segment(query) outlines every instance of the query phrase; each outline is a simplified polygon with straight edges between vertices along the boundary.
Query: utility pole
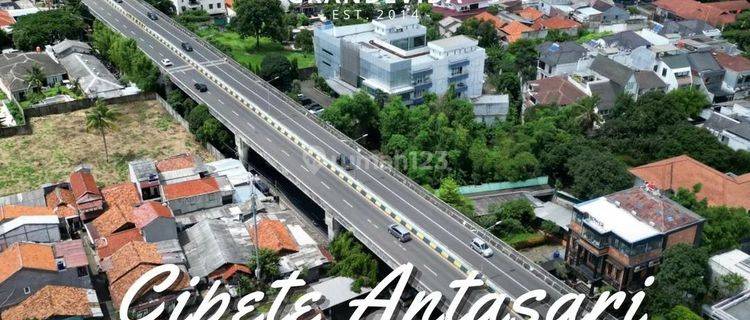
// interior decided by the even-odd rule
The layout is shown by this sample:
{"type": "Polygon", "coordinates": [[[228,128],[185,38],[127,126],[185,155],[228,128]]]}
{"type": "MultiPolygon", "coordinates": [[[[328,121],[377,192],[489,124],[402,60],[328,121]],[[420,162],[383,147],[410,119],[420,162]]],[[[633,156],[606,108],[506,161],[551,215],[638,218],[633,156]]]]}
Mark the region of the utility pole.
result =
{"type": "Polygon", "coordinates": [[[253,219],[255,238],[254,236],[255,242],[255,254],[256,262],[255,260],[256,265],[255,272],[256,280],[260,281],[261,273],[261,265],[259,255],[259,237],[257,215],[257,209],[256,205],[257,197],[254,186],[251,195],[251,210],[253,215],[253,219]]]}

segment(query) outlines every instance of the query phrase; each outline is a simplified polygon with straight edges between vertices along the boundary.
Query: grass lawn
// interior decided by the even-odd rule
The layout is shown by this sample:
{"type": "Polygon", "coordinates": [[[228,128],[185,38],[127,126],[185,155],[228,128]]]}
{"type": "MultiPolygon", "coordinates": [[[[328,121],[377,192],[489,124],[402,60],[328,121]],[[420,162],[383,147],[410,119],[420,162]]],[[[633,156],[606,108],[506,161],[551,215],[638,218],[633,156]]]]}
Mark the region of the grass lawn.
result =
{"type": "Polygon", "coordinates": [[[107,134],[110,156],[110,161],[106,162],[101,135],[85,131],[85,109],[70,113],[30,119],[34,134],[26,136],[18,136],[0,139],[0,195],[8,194],[31,190],[43,184],[66,180],[74,167],[82,163],[87,163],[93,165],[94,174],[100,186],[126,181],[128,177],[127,162],[133,160],[146,157],[156,159],[186,152],[196,153],[208,161],[214,160],[194,138],[194,137],[181,127],[154,101],[147,101],[111,106],[122,114],[116,131],[107,134]]]}
{"type": "Polygon", "coordinates": [[[531,232],[527,233],[512,234],[501,239],[506,242],[510,245],[515,248],[521,244],[527,244],[540,243],[544,242],[545,238],[545,234],[538,232],[531,232]]]}
{"type": "Polygon", "coordinates": [[[33,101],[30,99],[33,94],[27,95],[27,99],[18,103],[23,109],[25,109],[36,103],[41,102],[41,100],[59,95],[67,95],[74,99],[79,99],[85,97],[82,95],[77,95],[70,89],[65,86],[54,86],[56,87],[51,87],[44,90],[39,95],[38,93],[37,101],[33,101]]]}
{"type": "Polygon", "coordinates": [[[305,53],[287,50],[280,44],[267,38],[260,38],[260,48],[256,48],[256,42],[255,38],[249,38],[243,39],[238,33],[231,31],[220,31],[215,28],[206,28],[198,31],[198,35],[209,41],[215,41],[224,45],[228,49],[227,53],[237,61],[244,65],[251,64],[258,67],[264,56],[270,53],[281,53],[289,59],[297,58],[299,69],[313,67],[315,64],[314,53],[305,53]]]}

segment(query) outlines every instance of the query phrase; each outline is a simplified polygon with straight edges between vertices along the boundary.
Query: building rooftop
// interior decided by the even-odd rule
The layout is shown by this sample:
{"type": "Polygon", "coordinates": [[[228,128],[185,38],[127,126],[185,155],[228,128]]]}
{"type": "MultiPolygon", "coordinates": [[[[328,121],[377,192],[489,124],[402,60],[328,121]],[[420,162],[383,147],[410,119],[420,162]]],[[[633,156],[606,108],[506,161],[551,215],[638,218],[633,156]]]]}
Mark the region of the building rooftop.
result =
{"type": "Polygon", "coordinates": [[[568,81],[567,78],[560,76],[555,76],[542,79],[535,80],[528,83],[531,88],[530,94],[533,96],[537,105],[550,105],[554,104],[559,105],[566,105],[574,103],[579,99],[588,95],[568,81]]]}
{"type": "Polygon", "coordinates": [[[527,26],[522,23],[518,21],[512,21],[501,28],[501,31],[507,35],[507,42],[512,43],[522,38],[523,33],[534,31],[531,27],[527,26]]]}
{"type": "Polygon", "coordinates": [[[82,239],[76,239],[74,240],[69,240],[54,242],[53,247],[54,255],[56,259],[63,259],[66,267],[67,268],[81,267],[88,266],[88,262],[82,239]]]}
{"type": "Polygon", "coordinates": [[[128,243],[136,241],[144,242],[145,241],[139,229],[135,228],[132,228],[95,239],[95,245],[98,257],[103,260],[108,257],[128,243]]]}
{"type": "Polygon", "coordinates": [[[745,72],[750,71],[750,59],[747,58],[741,55],[736,55],[732,56],[722,52],[715,52],[714,56],[717,62],[725,69],[732,70],[738,72],[745,72]]]}
{"type": "Polygon", "coordinates": [[[255,238],[255,233],[254,228],[250,227],[249,233],[258,247],[268,249],[277,252],[286,252],[284,253],[300,251],[299,245],[297,244],[287,228],[282,221],[271,219],[263,219],[258,224],[258,234],[259,240],[255,238]]]}
{"type": "MultiPolygon", "coordinates": [[[[750,283],[750,255],[738,249],[737,249],[715,255],[710,258],[711,267],[714,273],[718,272],[718,274],[714,274],[714,276],[719,276],[731,273],[737,274],[750,283]],[[717,270],[717,266],[720,270],[717,270]]],[[[745,288],[749,288],[750,284],[745,283],[745,288]]]]}
{"type": "Polygon", "coordinates": [[[448,51],[470,47],[477,46],[478,41],[469,37],[462,35],[459,35],[451,37],[428,42],[428,46],[433,47],[438,47],[444,51],[448,51]]]}
{"type": "Polygon", "coordinates": [[[610,80],[612,82],[617,85],[619,90],[622,90],[628,82],[633,74],[633,70],[624,65],[602,55],[595,57],[590,67],[591,70],[610,80]]]}
{"type": "Polygon", "coordinates": [[[543,13],[532,7],[527,7],[517,12],[518,15],[525,19],[533,22],[543,17],[544,15],[543,13]]]}
{"type": "Polygon", "coordinates": [[[42,244],[23,242],[18,242],[11,245],[6,249],[0,253],[0,283],[5,281],[17,272],[23,269],[28,269],[57,272],[58,268],[56,263],[52,246],[47,244],[42,244]]]}
{"type": "Polygon", "coordinates": [[[206,277],[227,264],[238,264],[243,265],[248,262],[254,249],[251,239],[246,227],[240,222],[234,221],[226,221],[215,219],[206,219],[185,230],[179,237],[190,266],[189,270],[190,276],[206,277]]]}
{"type": "MultiPolygon", "coordinates": [[[[489,22],[493,24],[496,29],[500,29],[501,28],[508,23],[497,16],[489,13],[487,12],[482,12],[473,17],[482,22],[489,22]]],[[[456,18],[449,17],[449,18],[454,19],[456,18]]],[[[441,22],[445,20],[444,18],[441,22]]]]}
{"type": "Polygon", "coordinates": [[[532,28],[535,30],[549,30],[570,29],[577,28],[581,27],[581,24],[571,19],[569,19],[559,16],[554,16],[556,17],[538,19],[533,25],[532,28]]]}
{"type": "Polygon", "coordinates": [[[114,283],[127,273],[140,265],[160,265],[162,262],[162,257],[158,253],[156,245],[137,241],[128,243],[118,250],[109,258],[111,262],[112,267],[106,272],[110,283],[114,283]]]}
{"type": "Polygon", "coordinates": [[[100,60],[92,55],[77,53],[73,53],[60,59],[60,62],[68,72],[69,79],[77,79],[82,90],[89,95],[102,95],[123,89],[124,87],[109,71],[100,60]]]}
{"type": "Polygon", "coordinates": [[[187,154],[182,154],[174,156],[161,160],[157,161],[156,166],[157,169],[160,173],[191,168],[198,166],[200,162],[195,155],[187,154]]]}
{"type": "Polygon", "coordinates": [[[661,60],[672,69],[686,68],[690,68],[690,63],[687,57],[687,54],[682,53],[680,54],[666,55],[661,57],[661,60]]]}
{"type": "Polygon", "coordinates": [[[747,290],[741,293],[717,303],[710,308],[710,313],[711,319],[720,320],[745,320],[747,315],[750,314],[750,290],[747,290]]]}
{"type": "Polygon", "coordinates": [[[107,210],[88,225],[93,226],[93,229],[89,229],[90,236],[94,239],[101,237],[106,237],[116,232],[124,230],[130,225],[134,225],[135,219],[133,216],[133,210],[136,205],[140,203],[140,199],[136,190],[132,183],[126,183],[114,186],[105,189],[104,192],[107,203],[107,210]]]}
{"type": "Polygon", "coordinates": [[[140,229],[146,226],[156,219],[161,218],[174,219],[174,216],[171,210],[167,206],[157,202],[151,201],[147,201],[141,204],[136,205],[131,214],[132,221],[135,225],[135,227],[140,229]]]}
{"type": "Polygon", "coordinates": [[[734,22],[736,18],[736,13],[745,10],[750,9],[750,3],[744,0],[729,1],[725,1],[713,3],[703,3],[692,0],[658,0],[653,3],[656,7],[672,12],[683,19],[696,19],[705,21],[714,26],[728,24],[734,22]]]}
{"type": "Polygon", "coordinates": [[[96,294],[93,289],[78,288],[65,286],[47,285],[27,298],[21,303],[2,312],[2,320],[9,320],[75,318],[103,317],[102,311],[99,306],[99,302],[96,294]]]}
{"type": "Polygon", "coordinates": [[[549,65],[557,65],[562,64],[575,63],[587,55],[588,50],[574,41],[556,42],[551,42],[547,41],[537,46],[537,50],[539,53],[539,60],[544,62],[549,65]]]}
{"type": "Polygon", "coordinates": [[[636,70],[634,74],[635,74],[635,79],[638,86],[639,90],[644,90],[663,89],[667,87],[667,84],[658,77],[653,71],[649,70],[636,70]]]}
{"type": "Polygon", "coordinates": [[[687,54],[690,63],[693,70],[697,72],[710,71],[722,71],[724,70],[718,63],[711,52],[707,51],[698,51],[694,52],[691,52],[687,54]]]}
{"type": "Polygon", "coordinates": [[[706,165],[686,155],[682,155],[629,169],[632,174],[662,190],[676,190],[683,188],[690,190],[699,182],[702,186],[701,191],[696,195],[700,199],[706,197],[710,205],[723,205],[750,208],[750,173],[739,176],[728,175],[706,165]]]}
{"type": "Polygon", "coordinates": [[[310,285],[312,291],[321,293],[325,298],[320,307],[323,311],[358,297],[366,294],[372,290],[371,288],[361,288],[361,292],[353,292],[351,289],[354,280],[346,277],[334,277],[332,278],[324,279],[316,283],[310,285]]]}
{"type": "Polygon", "coordinates": [[[51,209],[47,207],[38,207],[18,205],[2,205],[0,208],[0,222],[11,219],[27,216],[46,216],[55,215],[51,209]]]}
{"type": "Polygon", "coordinates": [[[647,40],[634,31],[624,31],[600,38],[609,46],[614,46],[622,49],[631,50],[635,49],[642,46],[649,46],[652,44],[647,40]]]}
{"type": "Polygon", "coordinates": [[[66,73],[66,70],[45,53],[27,52],[29,53],[18,52],[14,53],[8,53],[0,55],[0,76],[6,88],[11,91],[16,91],[28,89],[28,83],[24,80],[27,71],[36,65],[41,68],[45,75],[61,75],[66,73]]]}
{"type": "Polygon", "coordinates": [[[165,185],[163,187],[164,195],[164,199],[168,201],[173,200],[218,192],[220,191],[216,178],[212,177],[205,177],[204,179],[192,180],[165,185]]]}
{"type": "Polygon", "coordinates": [[[47,205],[55,214],[61,218],[67,218],[78,217],[78,211],[76,201],[72,191],[68,189],[58,186],[46,195],[45,198],[47,205]]]}

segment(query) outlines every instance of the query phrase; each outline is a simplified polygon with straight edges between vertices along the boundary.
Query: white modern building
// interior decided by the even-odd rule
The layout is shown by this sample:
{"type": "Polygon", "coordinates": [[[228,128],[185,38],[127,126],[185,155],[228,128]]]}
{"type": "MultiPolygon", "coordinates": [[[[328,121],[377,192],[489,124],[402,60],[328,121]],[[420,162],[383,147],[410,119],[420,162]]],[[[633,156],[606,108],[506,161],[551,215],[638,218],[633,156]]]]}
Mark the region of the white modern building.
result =
{"type": "Polygon", "coordinates": [[[225,5],[224,0],[171,0],[174,6],[176,14],[181,14],[184,12],[192,10],[201,10],[205,11],[210,15],[223,15],[227,13],[225,5]]]}
{"type": "Polygon", "coordinates": [[[481,96],[484,79],[483,73],[486,56],[485,50],[477,45],[477,40],[464,36],[457,36],[430,42],[426,42],[426,28],[420,24],[416,17],[407,16],[389,20],[379,20],[364,24],[336,27],[329,23],[315,30],[314,39],[316,62],[319,74],[324,77],[331,88],[339,94],[349,94],[360,89],[373,93],[380,91],[392,96],[401,96],[403,101],[408,104],[417,104],[421,102],[425,93],[433,92],[441,96],[453,85],[459,97],[472,99],[481,96]]]}

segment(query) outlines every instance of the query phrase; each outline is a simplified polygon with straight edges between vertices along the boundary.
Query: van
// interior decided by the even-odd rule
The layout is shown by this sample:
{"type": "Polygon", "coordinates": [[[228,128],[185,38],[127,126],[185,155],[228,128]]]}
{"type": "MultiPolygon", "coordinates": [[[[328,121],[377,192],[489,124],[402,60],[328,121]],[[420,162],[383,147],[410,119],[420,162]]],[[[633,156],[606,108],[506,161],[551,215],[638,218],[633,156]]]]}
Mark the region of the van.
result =
{"type": "Polygon", "coordinates": [[[411,237],[409,232],[406,228],[399,224],[393,224],[388,227],[389,233],[393,235],[395,237],[402,243],[407,242],[411,240],[411,237]]]}

